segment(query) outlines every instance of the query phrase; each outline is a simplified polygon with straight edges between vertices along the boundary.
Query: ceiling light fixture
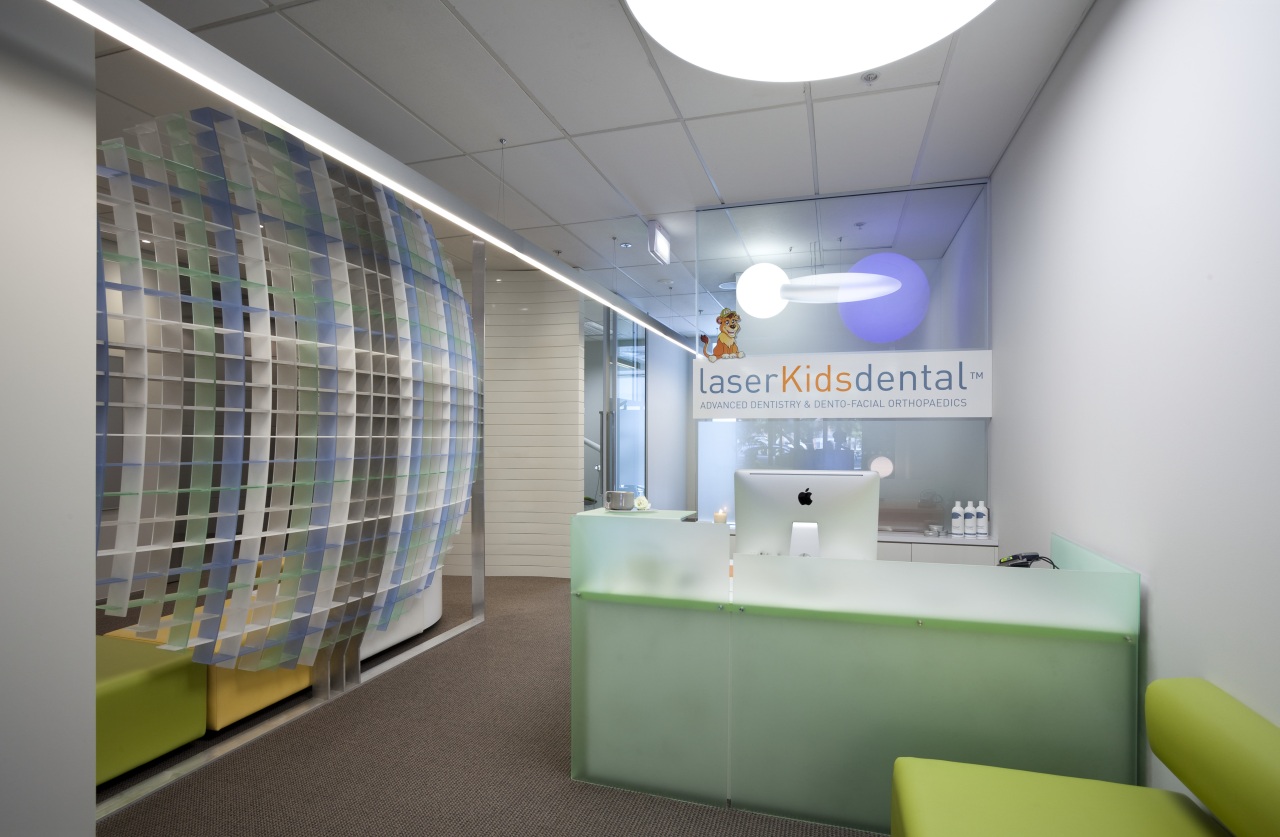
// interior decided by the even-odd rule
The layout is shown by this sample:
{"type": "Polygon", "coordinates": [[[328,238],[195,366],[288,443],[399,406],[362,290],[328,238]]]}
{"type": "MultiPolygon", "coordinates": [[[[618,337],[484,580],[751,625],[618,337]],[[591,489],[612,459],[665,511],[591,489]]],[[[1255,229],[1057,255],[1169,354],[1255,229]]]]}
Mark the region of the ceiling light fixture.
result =
{"type": "Polygon", "coordinates": [[[776,3],[757,0],[626,0],[637,22],[654,40],[679,57],[702,68],[728,76],[756,81],[799,82],[846,76],[882,66],[915,53],[953,33],[992,4],[993,0],[793,0],[780,12],[776,3]]]}
{"type": "Polygon", "coordinates": [[[648,251],[658,263],[665,265],[670,264],[671,256],[671,249],[670,240],[666,232],[656,220],[651,220],[647,222],[648,240],[648,251]]]}
{"type": "MultiPolygon", "coordinates": [[[[277,91],[267,97],[279,102],[281,91],[219,52],[217,62],[199,56],[215,49],[141,2],[123,3],[118,0],[46,0],[52,5],[81,20],[229,102],[290,133],[319,151],[375,180],[405,198],[451,222],[601,304],[690,354],[697,354],[696,349],[640,319],[617,303],[593,291],[514,244],[432,200],[393,176],[324,140],[264,105],[238,87],[223,83],[197,67],[229,61],[239,81],[250,75],[254,80],[249,89],[260,87],[277,91]],[[175,43],[191,54],[189,61],[178,58],[175,43]]],[[[326,135],[345,133],[339,126],[335,131],[325,130],[326,135]]],[[[392,165],[408,169],[397,161],[392,165]]]]}
{"type": "Polygon", "coordinates": [[[770,263],[758,263],[745,270],[737,280],[736,295],[738,306],[749,315],[763,319],[771,318],[782,312],[790,302],[817,304],[851,302],[879,298],[896,292],[902,284],[897,278],[882,274],[862,272],[844,272],[826,273],[790,278],[782,268],[770,263]]]}

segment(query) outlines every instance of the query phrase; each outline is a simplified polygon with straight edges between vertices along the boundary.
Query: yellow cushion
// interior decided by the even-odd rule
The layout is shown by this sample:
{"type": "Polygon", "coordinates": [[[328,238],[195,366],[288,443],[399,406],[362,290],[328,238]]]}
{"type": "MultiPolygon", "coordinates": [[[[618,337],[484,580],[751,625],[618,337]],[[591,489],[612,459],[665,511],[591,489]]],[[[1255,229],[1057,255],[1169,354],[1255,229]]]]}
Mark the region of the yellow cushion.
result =
{"type": "Polygon", "coordinates": [[[207,691],[205,667],[191,663],[191,652],[169,652],[112,637],[98,636],[96,640],[96,783],[102,783],[204,735],[207,691]]]}
{"type": "Polygon", "coordinates": [[[1237,837],[1269,837],[1280,833],[1280,728],[1210,682],[1199,678],[1175,678],[1152,681],[1146,693],[1146,724],[1152,751],[1237,837]]]}
{"type": "MultiPolygon", "coordinates": [[[[308,687],[311,682],[311,667],[299,665],[292,669],[276,668],[253,671],[212,666],[208,666],[207,729],[220,730],[308,687]]],[[[131,628],[123,628],[106,635],[162,645],[167,639],[168,629],[158,630],[154,638],[144,638],[134,635],[131,628]]],[[[197,616],[203,611],[198,607],[195,612],[197,616]]]]}
{"type": "Polygon", "coordinates": [[[900,758],[895,761],[892,786],[891,837],[1027,837],[1136,837],[1229,837],[1228,833],[1186,796],[1171,791],[1093,780],[930,759],[900,758]]]}

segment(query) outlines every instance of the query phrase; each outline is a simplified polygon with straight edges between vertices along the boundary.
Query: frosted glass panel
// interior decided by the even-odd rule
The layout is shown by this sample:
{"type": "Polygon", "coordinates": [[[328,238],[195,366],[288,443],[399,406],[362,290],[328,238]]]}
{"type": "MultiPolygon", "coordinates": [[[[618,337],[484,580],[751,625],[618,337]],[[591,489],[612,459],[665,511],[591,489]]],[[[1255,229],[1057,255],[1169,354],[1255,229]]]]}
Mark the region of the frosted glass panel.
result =
{"type": "Polygon", "coordinates": [[[896,756],[923,756],[1123,782],[1135,782],[1137,765],[1139,577],[1055,535],[1053,544],[1064,570],[1028,570],[997,567],[735,555],[731,672],[731,796],[735,806],[887,832],[892,764],[896,756]]]}
{"type": "Polygon", "coordinates": [[[681,522],[686,511],[659,511],[644,513],[596,510],[574,515],[571,526],[571,591],[634,597],[662,597],[724,604],[727,595],[729,539],[728,527],[702,522],[681,522]]]}
{"type": "Polygon", "coordinates": [[[680,511],[645,517],[596,511],[576,515],[573,524],[573,777],[580,779],[718,804],[887,832],[893,759],[902,756],[922,756],[1128,783],[1137,780],[1139,576],[1082,547],[1054,535],[1053,555],[1061,570],[744,555],[735,555],[731,590],[727,575],[728,527],[679,522],[680,511]]]}
{"type": "Polygon", "coordinates": [[[621,513],[598,510],[575,515],[572,522],[572,777],[714,804],[725,801],[728,752],[728,711],[729,621],[727,612],[729,527],[679,521],[686,512],[621,513]]]}
{"type": "Polygon", "coordinates": [[[902,622],[920,619],[980,623],[987,625],[1105,633],[1119,638],[1138,636],[1138,576],[1130,572],[1077,572],[925,563],[845,561],[836,559],[765,556],[740,554],[735,556],[734,603],[779,608],[800,608],[812,611],[811,618],[829,618],[839,613],[866,621],[902,622]]]}
{"type": "Polygon", "coordinates": [[[758,614],[749,605],[743,613],[734,608],[731,695],[731,798],[737,807],[888,832],[892,765],[897,756],[929,757],[1133,783],[1136,769],[1136,646],[1119,640],[985,630],[980,624],[967,628],[814,619],[758,614]]]}
{"type": "Polygon", "coordinates": [[[721,805],[727,797],[729,620],[727,611],[716,605],[662,607],[591,599],[591,593],[573,599],[573,778],[721,805]]]}

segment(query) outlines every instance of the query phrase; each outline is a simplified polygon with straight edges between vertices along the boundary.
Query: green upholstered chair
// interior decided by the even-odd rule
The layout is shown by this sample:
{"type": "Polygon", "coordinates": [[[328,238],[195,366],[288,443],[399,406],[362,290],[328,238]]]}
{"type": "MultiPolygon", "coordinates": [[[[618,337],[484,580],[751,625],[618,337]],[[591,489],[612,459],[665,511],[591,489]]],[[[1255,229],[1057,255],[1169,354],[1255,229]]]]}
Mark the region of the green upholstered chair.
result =
{"type": "Polygon", "coordinates": [[[1146,693],[1146,725],[1152,750],[1213,815],[1209,815],[1184,794],[1157,789],[977,765],[916,758],[899,758],[893,766],[892,837],[1000,837],[1010,835],[1117,837],[1139,835],[1158,837],[1225,837],[1260,837],[1280,834],[1280,729],[1211,683],[1196,677],[1153,681],[1146,693]]]}
{"type": "Polygon", "coordinates": [[[206,727],[206,667],[192,662],[191,651],[165,651],[153,645],[116,637],[98,636],[96,648],[96,695],[97,743],[96,783],[104,782],[202,736],[206,727]]]}

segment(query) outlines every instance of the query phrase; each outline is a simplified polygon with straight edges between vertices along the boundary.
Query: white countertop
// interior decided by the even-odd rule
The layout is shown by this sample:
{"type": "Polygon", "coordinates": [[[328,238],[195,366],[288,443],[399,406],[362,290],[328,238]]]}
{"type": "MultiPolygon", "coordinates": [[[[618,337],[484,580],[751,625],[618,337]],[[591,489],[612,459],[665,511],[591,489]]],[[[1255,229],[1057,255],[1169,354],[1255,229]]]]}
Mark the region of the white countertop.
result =
{"type": "Polygon", "coordinates": [[[985,537],[971,538],[952,536],[949,532],[939,536],[929,536],[917,531],[879,531],[877,539],[881,542],[900,543],[916,543],[995,547],[999,546],[997,534],[993,532],[985,537]]]}
{"type": "MultiPolygon", "coordinates": [[[[937,544],[961,546],[999,547],[998,537],[996,533],[991,533],[985,538],[975,538],[953,537],[948,532],[940,536],[930,536],[918,531],[879,531],[877,538],[878,542],[891,543],[910,543],[937,544]]],[[[731,538],[736,538],[735,526],[730,525],[730,532],[731,538]]]]}

